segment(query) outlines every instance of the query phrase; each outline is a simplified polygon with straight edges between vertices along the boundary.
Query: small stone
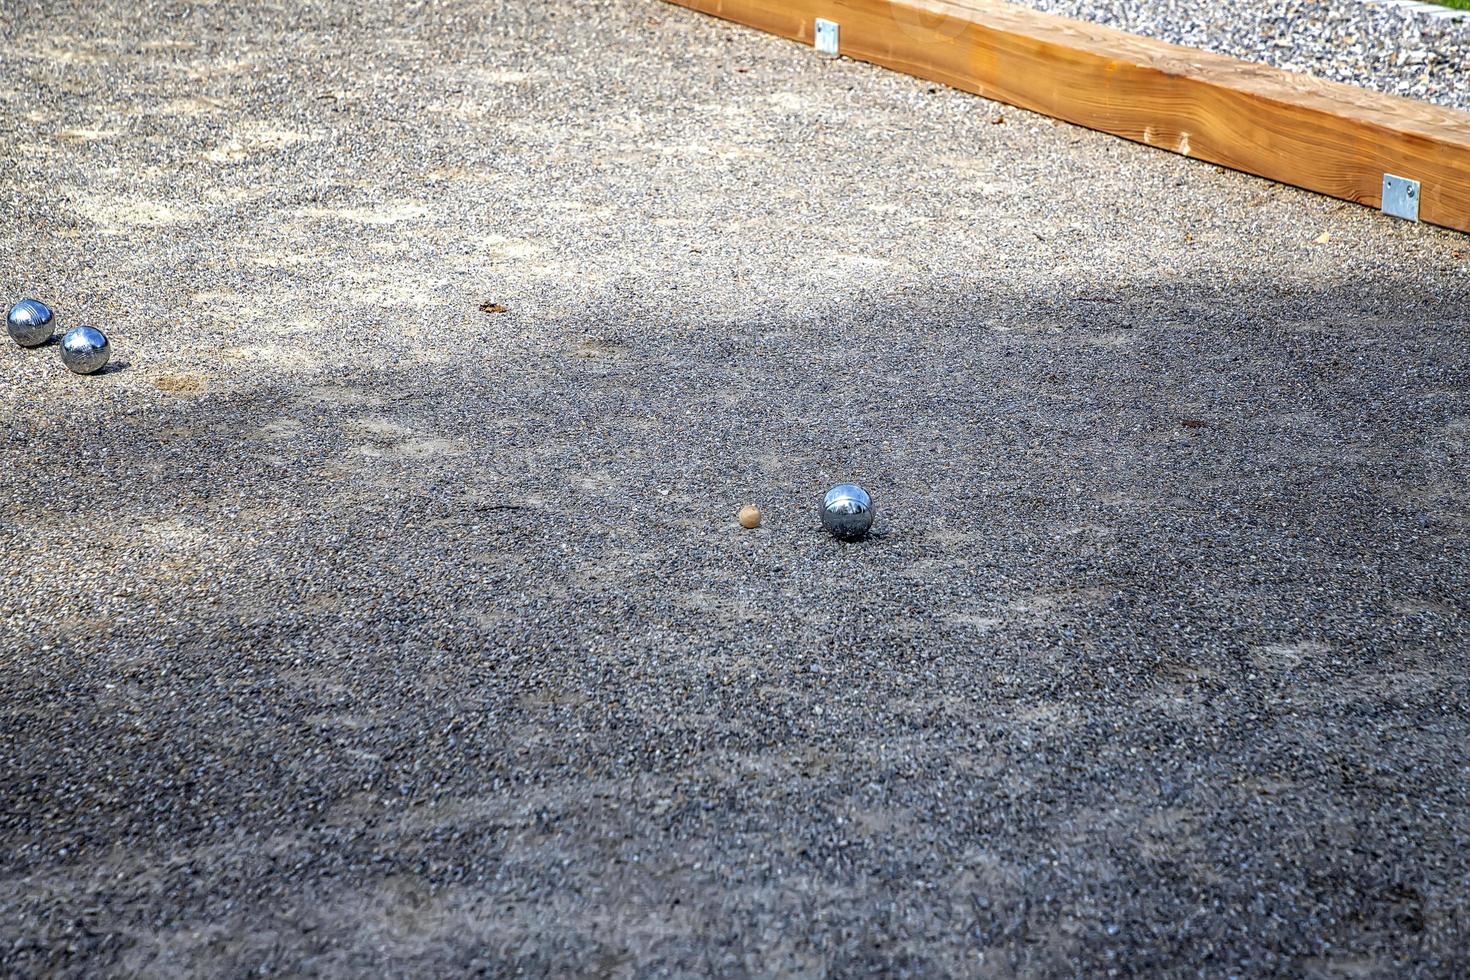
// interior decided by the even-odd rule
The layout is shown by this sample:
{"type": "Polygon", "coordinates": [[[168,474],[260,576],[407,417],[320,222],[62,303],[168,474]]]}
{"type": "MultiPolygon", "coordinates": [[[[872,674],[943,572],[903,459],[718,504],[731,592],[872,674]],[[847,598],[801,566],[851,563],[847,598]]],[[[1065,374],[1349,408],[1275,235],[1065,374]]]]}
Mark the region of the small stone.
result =
{"type": "Polygon", "coordinates": [[[759,526],[761,522],[762,516],[760,509],[753,505],[746,505],[738,512],[737,519],[742,527],[748,529],[753,529],[759,526]]]}

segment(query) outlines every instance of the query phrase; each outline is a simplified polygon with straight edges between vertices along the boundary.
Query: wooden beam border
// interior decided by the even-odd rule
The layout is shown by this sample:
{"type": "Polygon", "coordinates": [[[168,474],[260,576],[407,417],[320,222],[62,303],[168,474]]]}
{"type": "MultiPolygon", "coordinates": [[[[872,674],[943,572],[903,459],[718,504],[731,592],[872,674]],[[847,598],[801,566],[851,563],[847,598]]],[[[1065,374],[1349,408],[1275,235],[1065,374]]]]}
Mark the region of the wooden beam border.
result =
{"type": "Polygon", "coordinates": [[[1420,182],[1419,220],[1470,233],[1470,113],[1335,83],[1039,12],[997,0],[667,0],[672,3],[812,45],[817,18],[839,24],[841,54],[1148,145],[1372,207],[1380,207],[1385,173],[1420,182]]]}

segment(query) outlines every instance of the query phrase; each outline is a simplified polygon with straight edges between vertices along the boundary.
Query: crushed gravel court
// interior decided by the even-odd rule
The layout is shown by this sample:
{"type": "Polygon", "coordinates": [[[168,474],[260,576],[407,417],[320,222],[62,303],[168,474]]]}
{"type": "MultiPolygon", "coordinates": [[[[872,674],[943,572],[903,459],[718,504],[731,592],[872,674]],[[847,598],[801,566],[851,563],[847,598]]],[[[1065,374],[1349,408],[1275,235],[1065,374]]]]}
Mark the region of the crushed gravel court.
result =
{"type": "Polygon", "coordinates": [[[0,969],[16,976],[336,974],[1099,976],[1465,976],[1470,955],[1470,238],[1157,152],[644,0],[229,3],[12,2],[0,14],[0,268],[8,301],[32,295],[112,336],[114,365],[98,377],[71,377],[48,348],[0,350],[0,969]],[[851,478],[875,492],[878,535],[851,547],[822,535],[815,506],[826,485],[851,478]],[[748,501],[766,512],[753,532],[734,521],[748,501]]]}

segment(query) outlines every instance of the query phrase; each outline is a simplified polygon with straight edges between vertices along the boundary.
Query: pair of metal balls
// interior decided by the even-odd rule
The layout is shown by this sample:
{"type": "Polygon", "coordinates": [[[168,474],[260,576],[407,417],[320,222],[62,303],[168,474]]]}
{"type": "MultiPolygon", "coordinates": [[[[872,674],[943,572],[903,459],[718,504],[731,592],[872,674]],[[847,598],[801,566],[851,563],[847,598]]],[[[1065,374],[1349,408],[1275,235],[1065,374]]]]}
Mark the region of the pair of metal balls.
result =
{"type": "MultiPolygon", "coordinates": [[[[66,367],[76,374],[86,375],[99,371],[107,364],[110,357],[110,345],[105,335],[95,327],[84,325],[68,330],[61,339],[61,358],[66,367]]],[[[7,318],[7,328],[12,339],[22,347],[31,348],[38,347],[50,340],[54,331],[54,315],[46,305],[34,299],[24,299],[10,308],[7,318]]]]}

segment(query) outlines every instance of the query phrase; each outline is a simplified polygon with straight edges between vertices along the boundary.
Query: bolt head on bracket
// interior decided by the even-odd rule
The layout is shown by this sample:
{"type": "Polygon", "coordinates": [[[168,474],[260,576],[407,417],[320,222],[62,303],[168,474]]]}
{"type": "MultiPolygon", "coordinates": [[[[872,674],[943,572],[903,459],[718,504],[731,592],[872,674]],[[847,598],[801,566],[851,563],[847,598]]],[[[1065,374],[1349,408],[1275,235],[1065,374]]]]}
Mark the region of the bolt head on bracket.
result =
{"type": "Polygon", "coordinates": [[[1390,215],[1417,222],[1419,217],[1421,189],[1420,182],[1386,173],[1383,178],[1382,199],[1382,211],[1390,215]]]}

